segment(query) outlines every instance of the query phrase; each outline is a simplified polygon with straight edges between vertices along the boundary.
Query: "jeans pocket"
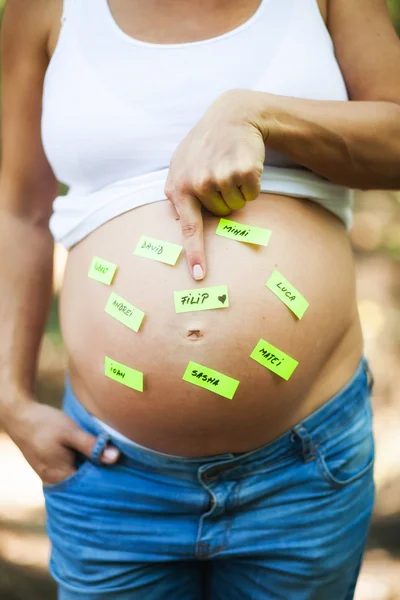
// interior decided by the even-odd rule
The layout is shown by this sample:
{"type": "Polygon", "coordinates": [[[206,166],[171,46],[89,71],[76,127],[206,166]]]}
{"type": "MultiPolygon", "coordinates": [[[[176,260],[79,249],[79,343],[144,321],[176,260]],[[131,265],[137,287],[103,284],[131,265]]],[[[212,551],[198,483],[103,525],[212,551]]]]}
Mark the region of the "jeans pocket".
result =
{"type": "Polygon", "coordinates": [[[96,443],[93,446],[90,458],[80,453],[76,453],[76,471],[70,476],[54,484],[43,484],[43,491],[45,494],[63,491],[70,488],[74,484],[79,481],[88,473],[97,466],[101,466],[101,455],[104,449],[111,439],[107,433],[100,433],[97,437],[96,443]]]}
{"type": "Polygon", "coordinates": [[[324,478],[333,488],[342,488],[356,481],[372,470],[374,464],[375,450],[374,439],[372,429],[372,413],[369,393],[366,401],[360,410],[339,430],[319,443],[316,447],[316,465],[324,478]]]}
{"type": "Polygon", "coordinates": [[[61,491],[65,490],[78,481],[90,470],[90,467],[94,466],[90,459],[86,457],[81,458],[81,454],[77,458],[76,467],[76,471],[71,475],[57,483],[53,484],[43,484],[43,489],[44,493],[51,493],[57,491],[61,491]]]}

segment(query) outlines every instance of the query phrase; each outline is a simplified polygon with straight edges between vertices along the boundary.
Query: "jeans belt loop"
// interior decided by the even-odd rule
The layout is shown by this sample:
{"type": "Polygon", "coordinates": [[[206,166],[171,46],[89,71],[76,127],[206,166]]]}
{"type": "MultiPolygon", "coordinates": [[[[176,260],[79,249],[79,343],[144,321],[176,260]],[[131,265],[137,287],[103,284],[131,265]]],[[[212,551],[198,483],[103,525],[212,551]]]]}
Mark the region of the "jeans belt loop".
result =
{"type": "Polygon", "coordinates": [[[302,454],[304,462],[310,462],[315,459],[315,447],[312,438],[310,434],[303,425],[298,425],[293,428],[294,434],[301,440],[302,444],[302,454]]]}
{"type": "Polygon", "coordinates": [[[91,455],[91,460],[96,464],[101,464],[101,456],[104,449],[111,440],[111,436],[107,433],[103,432],[98,435],[95,445],[92,450],[91,455]]]}

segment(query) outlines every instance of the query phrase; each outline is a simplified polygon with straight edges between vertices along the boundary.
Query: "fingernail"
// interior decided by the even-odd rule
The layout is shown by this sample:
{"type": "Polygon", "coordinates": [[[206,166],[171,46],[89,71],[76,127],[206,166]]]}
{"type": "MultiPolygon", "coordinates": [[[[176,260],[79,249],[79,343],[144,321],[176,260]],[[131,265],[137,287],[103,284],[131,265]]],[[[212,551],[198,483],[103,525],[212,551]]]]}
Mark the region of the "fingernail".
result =
{"type": "Polygon", "coordinates": [[[103,453],[103,457],[108,463],[108,461],[113,462],[118,458],[120,453],[118,449],[114,447],[111,446],[106,448],[105,449],[103,453]]]}
{"type": "Polygon", "coordinates": [[[195,264],[193,268],[193,275],[196,280],[200,280],[203,279],[204,275],[204,273],[202,268],[199,264],[195,264]]]}

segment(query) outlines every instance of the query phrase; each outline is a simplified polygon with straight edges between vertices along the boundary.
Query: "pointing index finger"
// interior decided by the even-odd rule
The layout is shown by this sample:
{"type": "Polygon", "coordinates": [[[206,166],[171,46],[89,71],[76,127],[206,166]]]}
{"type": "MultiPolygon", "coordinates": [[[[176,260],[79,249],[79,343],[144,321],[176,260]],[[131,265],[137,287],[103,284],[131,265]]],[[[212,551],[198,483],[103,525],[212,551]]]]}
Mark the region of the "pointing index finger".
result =
{"type": "Polygon", "coordinates": [[[202,204],[198,199],[190,195],[181,195],[175,203],[175,207],[179,216],[183,238],[183,243],[190,274],[196,280],[201,280],[205,277],[206,269],[203,229],[202,204]]]}

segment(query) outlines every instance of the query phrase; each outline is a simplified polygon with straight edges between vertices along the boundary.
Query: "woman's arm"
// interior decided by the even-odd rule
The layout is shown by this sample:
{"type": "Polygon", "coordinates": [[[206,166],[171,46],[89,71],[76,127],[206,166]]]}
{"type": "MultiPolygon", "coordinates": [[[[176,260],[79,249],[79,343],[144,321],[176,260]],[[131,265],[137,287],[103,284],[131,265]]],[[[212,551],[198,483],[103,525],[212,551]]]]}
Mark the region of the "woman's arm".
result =
{"type": "Polygon", "coordinates": [[[44,154],[41,142],[40,126],[41,118],[41,90],[48,59],[46,52],[46,12],[38,11],[38,2],[25,2],[21,0],[11,0],[6,5],[2,27],[1,53],[2,57],[2,163],[0,183],[0,268],[1,291],[0,298],[0,313],[2,328],[0,339],[0,419],[11,418],[19,410],[14,405],[16,394],[7,394],[7,389],[18,388],[29,396],[33,392],[38,351],[50,304],[52,280],[53,243],[48,227],[48,222],[51,212],[52,202],[57,193],[58,185],[44,154]]]}
{"type": "Polygon", "coordinates": [[[165,193],[175,206],[180,217],[189,270],[197,280],[196,272],[206,273],[202,231],[201,204],[216,215],[223,216],[257,197],[264,156],[264,143],[284,153],[300,164],[337,183],[360,189],[400,189],[400,44],[393,26],[384,0],[329,0],[329,29],[352,102],[336,102],[296,99],[247,90],[233,90],[221,95],[206,112],[204,116],[179,145],[172,158],[165,193]]]}
{"type": "MultiPolygon", "coordinates": [[[[74,457],[71,448],[89,456],[96,439],[83,431],[70,419],[60,411],[34,401],[34,387],[39,347],[47,318],[52,287],[53,242],[48,225],[53,200],[57,193],[58,184],[43,151],[40,131],[43,81],[48,62],[47,48],[49,4],[46,0],[8,0],[2,26],[2,63],[3,85],[2,112],[2,166],[0,182],[0,320],[1,325],[0,346],[0,423],[17,444],[30,464],[46,483],[55,483],[74,472],[74,457]]],[[[114,462],[118,455],[111,459],[103,462],[114,462]]]]}
{"type": "Polygon", "coordinates": [[[254,123],[261,131],[269,146],[282,152],[287,156],[333,182],[357,189],[400,189],[400,43],[390,19],[385,0],[330,0],[328,25],[334,42],[335,50],[352,102],[337,102],[305,100],[268,95],[261,92],[253,93],[256,114],[254,123]]]}

